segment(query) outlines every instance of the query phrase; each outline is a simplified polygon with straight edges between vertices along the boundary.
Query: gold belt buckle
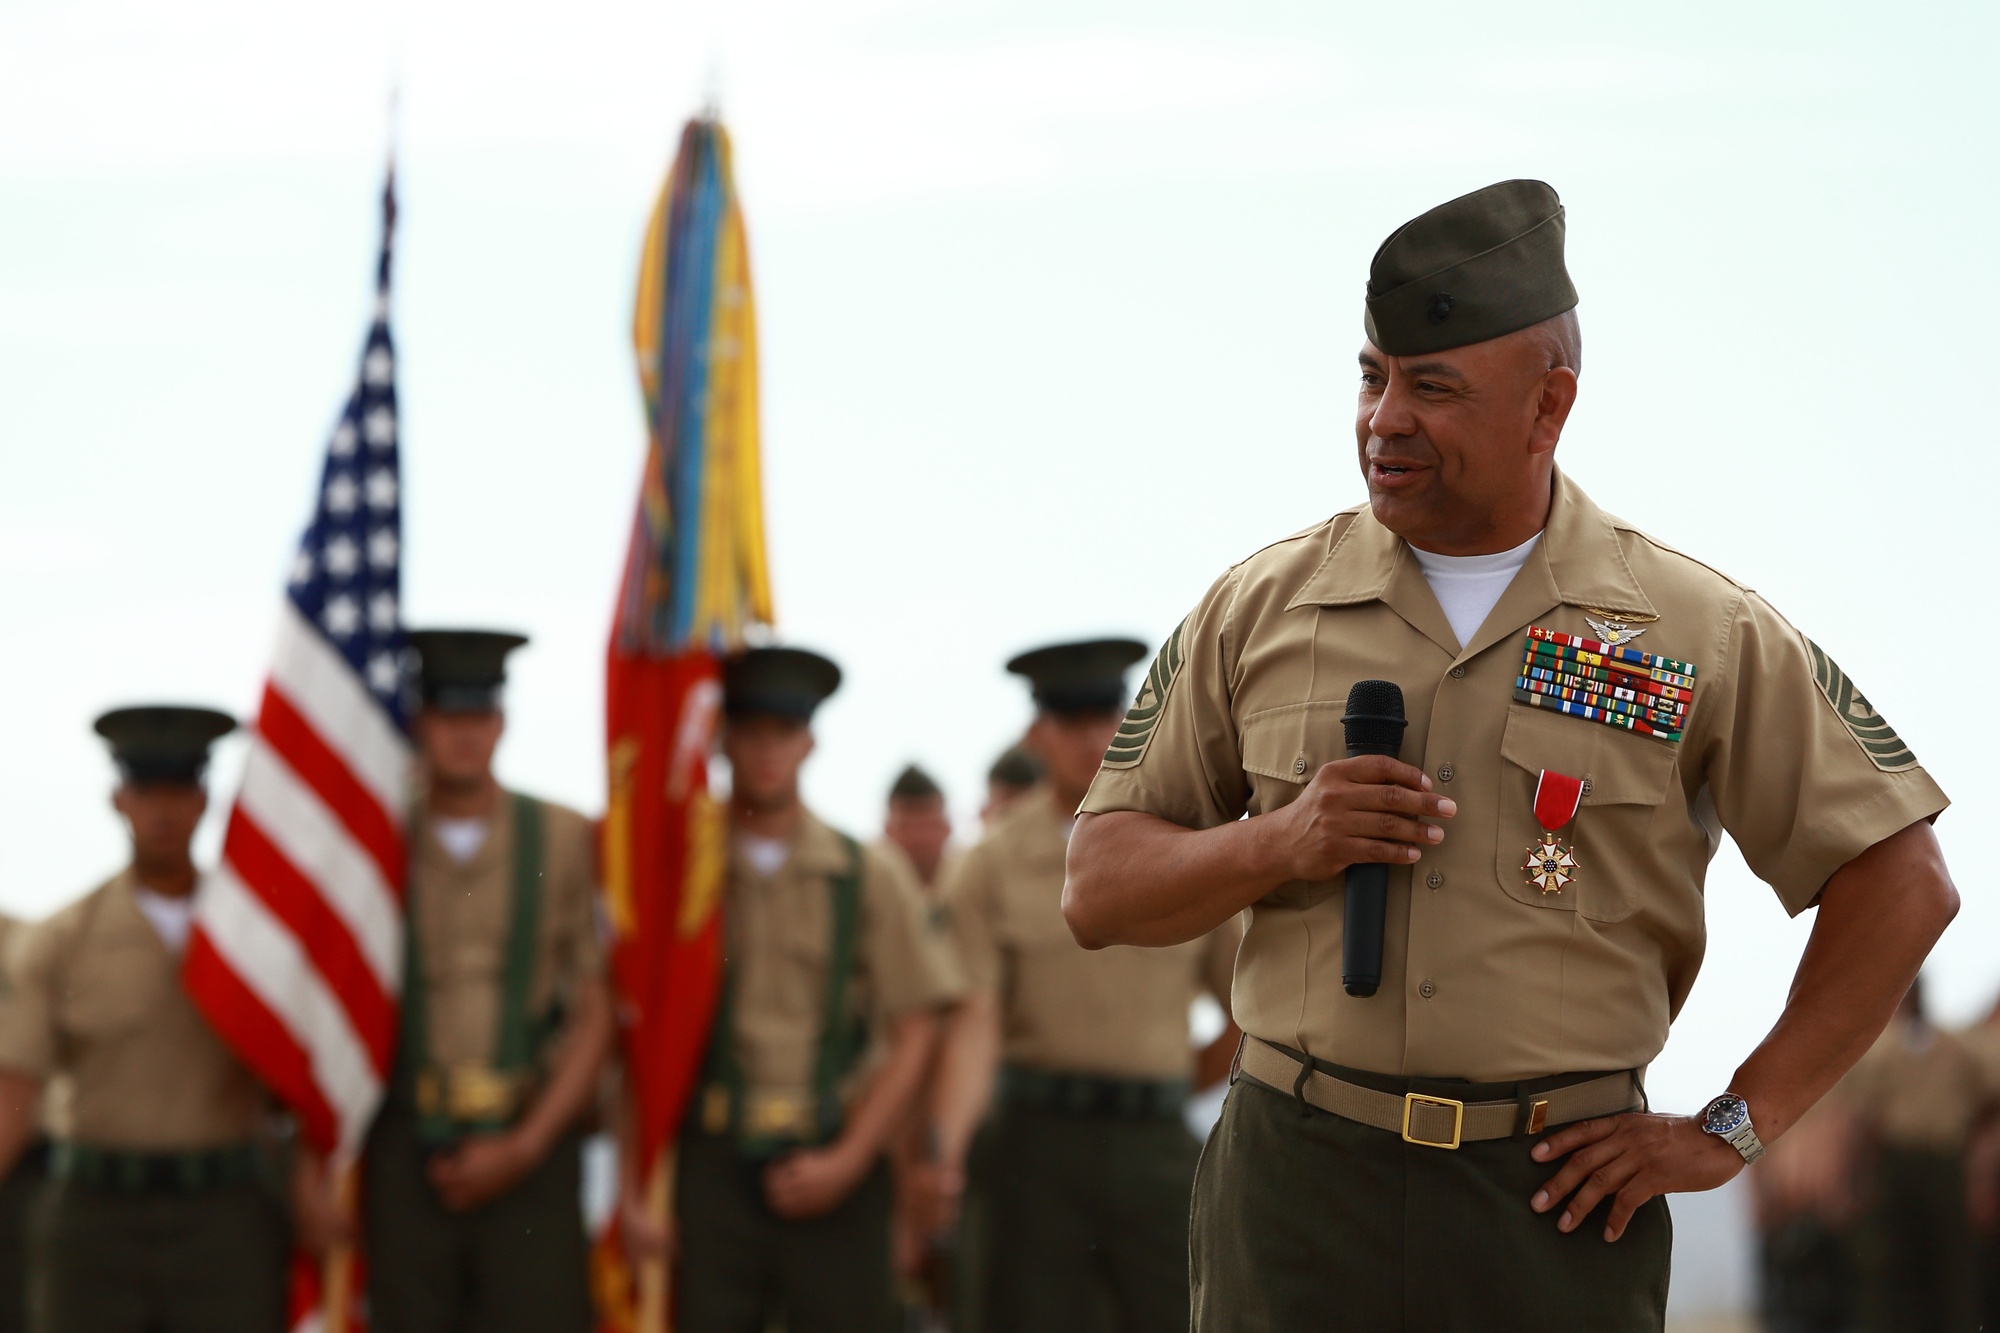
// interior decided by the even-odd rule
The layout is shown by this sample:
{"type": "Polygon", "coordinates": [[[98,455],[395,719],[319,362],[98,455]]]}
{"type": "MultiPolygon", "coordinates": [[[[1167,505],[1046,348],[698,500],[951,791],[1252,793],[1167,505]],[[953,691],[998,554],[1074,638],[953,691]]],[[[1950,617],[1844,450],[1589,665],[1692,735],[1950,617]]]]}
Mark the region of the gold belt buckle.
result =
{"type": "Polygon", "coordinates": [[[1414,1093],[1407,1093],[1404,1098],[1401,1137],[1406,1142],[1423,1146],[1453,1150],[1460,1148],[1465,1107],[1463,1101],[1414,1093]],[[1449,1141],[1415,1137],[1410,1133],[1413,1114],[1418,1106],[1440,1109],[1450,1109],[1455,1117],[1449,1141]]]}
{"type": "Polygon", "coordinates": [[[455,1121],[472,1122],[507,1120],[513,1116],[518,1098],[518,1082],[516,1078],[485,1066],[468,1064],[451,1067],[445,1073],[443,1098],[446,1114],[455,1121]]]}

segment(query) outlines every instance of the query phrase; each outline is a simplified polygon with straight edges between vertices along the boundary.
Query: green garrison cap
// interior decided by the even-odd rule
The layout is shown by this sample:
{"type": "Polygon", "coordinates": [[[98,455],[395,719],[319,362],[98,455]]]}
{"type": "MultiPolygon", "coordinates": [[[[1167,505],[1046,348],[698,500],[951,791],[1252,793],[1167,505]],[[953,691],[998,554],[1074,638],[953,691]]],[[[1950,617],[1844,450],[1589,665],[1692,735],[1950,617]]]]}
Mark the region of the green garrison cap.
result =
{"type": "Polygon", "coordinates": [[[1120,710],[1128,700],[1123,673],[1133,664],[1147,655],[1147,646],[1133,639],[1104,639],[1052,645],[1018,655],[1006,664],[1006,670],[1029,679],[1036,704],[1046,711],[1058,713],[1108,712],[1120,710]]]}
{"type": "Polygon", "coordinates": [[[1528,327],[1574,308],[1579,301],[1564,262],[1565,212],[1554,189],[1542,181],[1519,179],[1499,183],[1449,201],[1404,224],[1386,239],[1373,257],[1366,292],[1365,332],[1375,346],[1391,356],[1419,355],[1489,340],[1528,327]]]}
{"type": "Polygon", "coordinates": [[[919,767],[913,764],[908,766],[898,775],[889,792],[890,799],[916,799],[942,797],[942,789],[930,775],[919,767]]]}
{"type": "Polygon", "coordinates": [[[733,717],[760,713],[809,722],[820,703],[837,690],[843,676],[837,665],[822,655],[798,648],[769,647],[751,649],[725,663],[723,673],[725,713],[733,717]]]}
{"type": "Polygon", "coordinates": [[[499,707],[501,691],[506,679],[506,656],[529,641],[525,636],[513,632],[466,629],[412,630],[407,637],[420,658],[420,687],[424,706],[444,712],[485,712],[499,707]]]}
{"type": "Polygon", "coordinates": [[[202,780],[213,741],[234,730],[237,724],[228,714],[200,706],[148,705],[114,709],[95,719],[94,730],[109,742],[113,757],[125,782],[137,784],[158,783],[196,784],[202,780]]]}
{"type": "Polygon", "coordinates": [[[1042,771],[1040,763],[1022,747],[1016,745],[1003,752],[989,769],[988,776],[989,782],[1017,788],[1033,787],[1040,779],[1042,771]]]}

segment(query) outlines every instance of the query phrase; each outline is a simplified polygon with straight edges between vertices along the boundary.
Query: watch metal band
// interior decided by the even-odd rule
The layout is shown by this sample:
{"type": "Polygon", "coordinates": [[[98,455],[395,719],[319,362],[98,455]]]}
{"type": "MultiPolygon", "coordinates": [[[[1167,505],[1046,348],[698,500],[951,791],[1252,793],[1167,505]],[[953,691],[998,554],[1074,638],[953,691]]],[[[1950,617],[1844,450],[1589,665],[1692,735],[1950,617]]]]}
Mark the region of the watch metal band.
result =
{"type": "Polygon", "coordinates": [[[1764,1154],[1765,1148],[1753,1125],[1747,1120],[1740,1128],[1723,1137],[1743,1158],[1746,1163],[1753,1163],[1764,1154]]]}

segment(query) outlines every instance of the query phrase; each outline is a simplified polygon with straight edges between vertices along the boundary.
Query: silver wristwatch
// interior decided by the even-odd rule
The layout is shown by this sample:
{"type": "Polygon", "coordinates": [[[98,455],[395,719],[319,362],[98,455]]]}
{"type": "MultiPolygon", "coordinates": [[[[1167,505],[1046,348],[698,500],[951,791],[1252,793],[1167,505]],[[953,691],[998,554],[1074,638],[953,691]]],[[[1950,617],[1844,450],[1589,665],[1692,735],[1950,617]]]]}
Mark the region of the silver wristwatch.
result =
{"type": "Polygon", "coordinates": [[[1708,1103],[1701,1116],[1701,1127],[1704,1132],[1721,1138],[1737,1151],[1747,1164],[1754,1162],[1766,1151],[1752,1123],[1747,1102],[1736,1094],[1724,1093],[1708,1103]]]}

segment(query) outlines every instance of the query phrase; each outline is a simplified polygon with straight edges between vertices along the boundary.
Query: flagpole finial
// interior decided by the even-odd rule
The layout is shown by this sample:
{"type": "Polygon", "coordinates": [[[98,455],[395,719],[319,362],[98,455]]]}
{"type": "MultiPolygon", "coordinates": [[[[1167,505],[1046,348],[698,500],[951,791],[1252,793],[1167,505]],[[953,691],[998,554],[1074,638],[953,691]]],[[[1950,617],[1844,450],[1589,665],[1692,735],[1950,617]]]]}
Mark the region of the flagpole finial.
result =
{"type": "Polygon", "coordinates": [[[709,61],[704,79],[700,118],[710,122],[718,122],[721,117],[722,89],[723,77],[719,58],[712,57],[709,61]]]}

